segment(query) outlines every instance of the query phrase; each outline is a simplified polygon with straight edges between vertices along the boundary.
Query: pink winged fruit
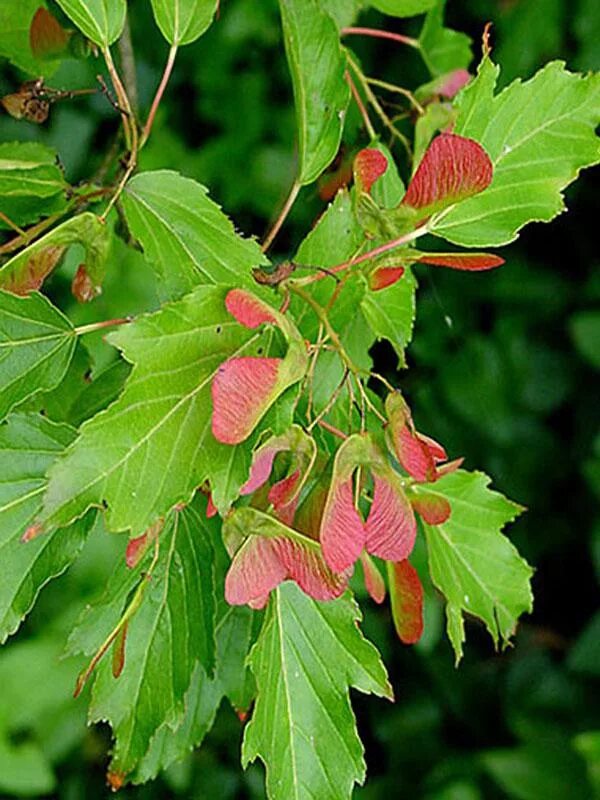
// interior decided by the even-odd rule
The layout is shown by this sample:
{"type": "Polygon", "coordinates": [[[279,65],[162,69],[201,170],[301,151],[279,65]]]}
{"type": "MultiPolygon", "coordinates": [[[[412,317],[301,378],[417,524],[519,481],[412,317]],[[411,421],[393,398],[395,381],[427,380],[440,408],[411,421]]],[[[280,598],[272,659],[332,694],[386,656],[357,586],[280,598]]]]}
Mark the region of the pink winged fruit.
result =
{"type": "Polygon", "coordinates": [[[390,466],[368,434],[355,434],[344,441],[336,453],[331,482],[322,517],[320,531],[320,539],[325,561],[333,571],[341,572],[352,566],[364,550],[383,559],[395,561],[405,559],[413,549],[416,533],[416,523],[412,508],[403,489],[400,477],[390,466]],[[372,480],[372,497],[368,511],[363,515],[357,506],[356,498],[361,494],[362,481],[369,474],[372,480]]]}
{"type": "Polygon", "coordinates": [[[249,436],[268,409],[288,387],[302,378],[306,371],[308,364],[306,345],[297,329],[289,319],[249,292],[241,289],[232,289],[227,294],[225,301],[226,308],[236,321],[247,328],[254,329],[264,325],[274,325],[280,328],[288,344],[288,350],[284,358],[274,357],[234,356],[225,361],[218,369],[213,379],[211,390],[213,407],[212,420],[212,433],[218,441],[230,445],[239,444],[249,436]]]}
{"type": "Polygon", "coordinates": [[[237,508],[226,519],[223,526],[223,535],[226,547],[232,556],[232,561],[225,579],[225,597],[228,603],[234,605],[247,604],[254,608],[262,608],[267,602],[271,591],[284,581],[292,580],[308,595],[317,600],[331,600],[341,595],[347,587],[348,574],[333,572],[324,560],[319,543],[294,530],[270,515],[251,507],[237,508]]]}
{"type": "Polygon", "coordinates": [[[249,478],[239,491],[243,495],[250,495],[266,484],[272,473],[276,457],[280,454],[288,454],[288,465],[284,476],[270,486],[267,497],[278,519],[289,526],[293,521],[301,490],[316,458],[316,446],[314,440],[297,425],[293,426],[283,434],[269,439],[254,452],[249,478]]]}

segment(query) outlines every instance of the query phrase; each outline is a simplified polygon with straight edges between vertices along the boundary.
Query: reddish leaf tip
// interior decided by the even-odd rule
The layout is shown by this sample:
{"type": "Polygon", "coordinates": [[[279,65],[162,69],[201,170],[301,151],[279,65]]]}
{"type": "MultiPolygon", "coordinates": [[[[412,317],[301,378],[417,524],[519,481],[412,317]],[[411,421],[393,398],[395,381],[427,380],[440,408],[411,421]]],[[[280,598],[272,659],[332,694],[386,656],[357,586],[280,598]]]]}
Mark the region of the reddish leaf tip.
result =
{"type": "Polygon", "coordinates": [[[491,183],[493,175],[493,166],[489,157],[481,145],[472,139],[449,133],[443,133],[434,139],[425,153],[409,185],[402,204],[422,211],[425,217],[482,191],[491,183]]]}
{"type": "Polygon", "coordinates": [[[451,99],[468,83],[472,76],[465,68],[461,69],[457,69],[444,76],[437,88],[438,94],[447,99],[451,99]]]}
{"type": "Polygon", "coordinates": [[[206,518],[210,519],[216,516],[218,512],[218,510],[214,504],[211,493],[207,496],[206,518]]]}
{"type": "Polygon", "coordinates": [[[282,362],[280,358],[234,357],[223,363],[216,372],[211,389],[213,406],[212,423],[212,432],[216,439],[224,444],[235,445],[240,443],[248,437],[266,410],[271,396],[276,387],[279,376],[279,368],[282,362]]]}
{"type": "Polygon", "coordinates": [[[393,266],[391,267],[381,267],[374,270],[369,276],[369,286],[374,291],[378,291],[394,284],[404,275],[406,269],[402,266],[393,266]]]}
{"type": "Polygon", "coordinates": [[[253,329],[268,323],[276,324],[277,320],[267,305],[251,294],[241,289],[233,289],[228,292],[225,300],[225,304],[228,311],[238,322],[248,328],[253,329]]]}
{"type": "Polygon", "coordinates": [[[356,184],[359,190],[370,194],[373,184],[386,172],[388,165],[388,161],[385,155],[380,151],[374,148],[365,148],[360,151],[355,158],[354,163],[354,172],[356,184]]]}
{"type": "Polygon", "coordinates": [[[130,569],[134,568],[139,562],[144,552],[145,552],[148,540],[148,535],[145,533],[138,537],[129,540],[126,549],[125,558],[126,566],[130,569]]]}
{"type": "Polygon", "coordinates": [[[24,533],[21,538],[21,542],[26,543],[36,538],[44,532],[44,526],[40,523],[34,523],[26,529],[24,533]]]}
{"type": "Polygon", "coordinates": [[[395,629],[401,641],[405,644],[415,644],[421,637],[423,630],[423,588],[416,569],[406,560],[389,565],[390,593],[392,604],[392,613],[395,629]]]}
{"type": "Polygon", "coordinates": [[[432,525],[440,525],[446,522],[450,518],[451,512],[451,506],[447,499],[443,497],[431,494],[419,494],[411,496],[410,501],[412,506],[427,524],[432,525]]]}
{"type": "Polygon", "coordinates": [[[39,7],[33,16],[29,31],[30,48],[35,58],[40,59],[50,59],[58,57],[63,54],[67,46],[70,34],[64,30],[54,16],[45,7],[39,7]]]}
{"type": "Polygon", "coordinates": [[[429,253],[421,255],[418,259],[418,263],[446,267],[459,270],[478,271],[486,270],[498,267],[505,263],[504,259],[494,254],[480,253],[446,253],[442,254],[429,253]]]}
{"type": "Polygon", "coordinates": [[[102,290],[100,286],[96,285],[88,273],[85,264],[81,263],[78,268],[71,285],[72,293],[76,300],[81,303],[86,303],[91,301],[101,294],[102,290]]]}
{"type": "Polygon", "coordinates": [[[120,790],[123,786],[125,781],[126,773],[122,771],[112,771],[108,770],[106,778],[107,784],[112,792],[116,792],[120,790]]]}

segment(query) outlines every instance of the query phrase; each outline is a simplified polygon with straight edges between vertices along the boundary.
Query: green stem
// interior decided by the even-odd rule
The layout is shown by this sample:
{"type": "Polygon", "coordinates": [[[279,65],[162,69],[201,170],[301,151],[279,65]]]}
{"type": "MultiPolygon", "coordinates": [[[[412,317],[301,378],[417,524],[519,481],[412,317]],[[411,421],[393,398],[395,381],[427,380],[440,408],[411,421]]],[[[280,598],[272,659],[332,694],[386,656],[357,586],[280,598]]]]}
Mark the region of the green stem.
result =
{"type": "Polygon", "coordinates": [[[77,337],[83,335],[107,328],[130,323],[134,319],[131,317],[126,317],[122,318],[101,321],[84,325],[74,328],[74,333],[77,337]]]}
{"type": "Polygon", "coordinates": [[[421,116],[424,112],[424,109],[411,92],[405,88],[374,78],[365,77],[366,82],[371,85],[384,89],[390,92],[396,93],[406,97],[418,112],[421,116]]]}
{"type": "Polygon", "coordinates": [[[369,102],[385,127],[389,130],[393,137],[398,139],[404,147],[409,157],[413,157],[408,140],[394,125],[384,110],[371,89],[367,80],[360,67],[352,57],[348,51],[346,51],[347,62],[358,79],[369,102]]]}

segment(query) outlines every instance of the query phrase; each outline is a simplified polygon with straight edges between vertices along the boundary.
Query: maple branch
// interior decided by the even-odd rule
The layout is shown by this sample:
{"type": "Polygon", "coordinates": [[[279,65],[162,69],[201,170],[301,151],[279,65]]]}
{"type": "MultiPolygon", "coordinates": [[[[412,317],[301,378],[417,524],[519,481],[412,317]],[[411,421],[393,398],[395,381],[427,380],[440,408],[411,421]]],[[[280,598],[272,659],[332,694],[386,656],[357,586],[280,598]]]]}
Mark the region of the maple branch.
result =
{"type": "Polygon", "coordinates": [[[296,180],[293,185],[281,211],[274,223],[271,229],[266,236],[261,247],[262,253],[267,252],[277,235],[289,213],[298,195],[301,188],[300,183],[296,180]]]}
{"type": "Polygon", "coordinates": [[[156,114],[171,75],[174,65],[178,49],[178,45],[172,45],[170,49],[167,61],[163,73],[162,77],[153,100],[150,111],[141,136],[140,148],[144,146],[150,135],[156,114]]]}
{"type": "Polygon", "coordinates": [[[107,206],[99,218],[101,222],[105,222],[111,209],[117,201],[136,166],[139,146],[139,137],[137,125],[134,118],[130,102],[116,69],[110,53],[110,49],[107,47],[102,50],[119,102],[123,106],[122,116],[127,146],[129,150],[128,162],[123,176],[107,206]]]}

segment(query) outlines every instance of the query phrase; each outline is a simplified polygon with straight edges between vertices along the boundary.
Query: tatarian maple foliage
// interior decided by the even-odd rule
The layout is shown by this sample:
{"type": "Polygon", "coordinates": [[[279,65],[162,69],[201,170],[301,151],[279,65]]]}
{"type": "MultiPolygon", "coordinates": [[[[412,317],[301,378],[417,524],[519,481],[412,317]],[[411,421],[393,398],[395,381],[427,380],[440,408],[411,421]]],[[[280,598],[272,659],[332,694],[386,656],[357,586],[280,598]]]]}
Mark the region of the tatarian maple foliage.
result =
{"type": "Polygon", "coordinates": [[[91,721],[109,721],[116,737],[108,776],[112,788],[153,777],[197,746],[226,695],[243,718],[254,708],[244,734],[243,765],[258,757],[266,764],[268,798],[309,797],[348,800],[365,771],[348,688],[393,696],[377,651],[360,633],[360,614],[349,583],[357,560],[371,600],[381,604],[389,592],[394,626],[402,643],[415,644],[423,631],[423,585],[409,559],[420,530],[429,576],[445,603],[448,635],[458,660],[462,656],[466,613],[483,621],[497,646],[509,642],[521,614],[531,609],[530,568],[501,531],[523,509],[490,489],[486,475],[459,470],[462,458],[450,462],[443,446],[416,429],[411,410],[398,389],[402,375],[375,372],[373,344],[387,339],[403,367],[415,324],[417,263],[471,272],[497,268],[504,260],[484,250],[508,243],[527,222],[553,219],[564,207],[561,191],[598,157],[598,76],[572,75],[558,61],[501,92],[486,33],[482,63],[471,77],[468,41],[443,27],[443,2],[375,3],[401,17],[429,7],[418,40],[393,32],[351,26],[361,4],[278,0],[296,110],[296,171],[289,194],[263,241],[241,234],[202,184],[176,171],[159,169],[137,172],[180,47],[194,43],[212,24],[218,1],[150,0],[158,31],[168,41],[168,60],[148,110],[131,95],[130,62],[126,0],[57,0],[67,31],[47,9],[4,3],[0,51],[31,78],[16,83],[0,103],[21,124],[46,122],[57,103],[98,92],[115,125],[115,147],[98,173],[71,186],[57,150],[35,141],[0,144],[1,252],[9,257],[0,266],[0,532],[4,576],[0,586],[0,641],[16,631],[44,585],[74,562],[95,523],[116,535],[128,532],[104,598],[88,608],[70,637],[71,650],[92,658],[77,682],[76,695],[96,669],[91,721]],[[431,73],[426,84],[408,88],[365,75],[345,36],[368,35],[412,44],[431,73]],[[129,318],[107,280],[102,306],[95,302],[107,271],[131,257],[139,261],[161,307],[129,318]],[[77,325],[42,292],[51,273],[74,264],[72,245],[85,251],[70,287],[83,312],[111,308],[113,318],[77,325]],[[302,189],[318,181],[307,193],[331,200],[293,254],[287,244],[272,258],[272,245],[302,189]],[[76,50],[93,57],[98,83],[67,91],[50,88],[46,74],[76,50]],[[98,371],[80,337],[111,327],[118,328],[96,345],[109,369],[98,371]],[[457,252],[421,252],[416,242],[427,233],[451,243],[457,252]],[[401,104],[402,131],[377,96],[381,90],[401,104]],[[345,128],[351,102],[363,123],[345,128]],[[266,610],[261,617],[225,604],[266,610]],[[124,33],[118,58],[110,49],[124,33]],[[29,27],[29,52],[20,39],[29,27]]]}

